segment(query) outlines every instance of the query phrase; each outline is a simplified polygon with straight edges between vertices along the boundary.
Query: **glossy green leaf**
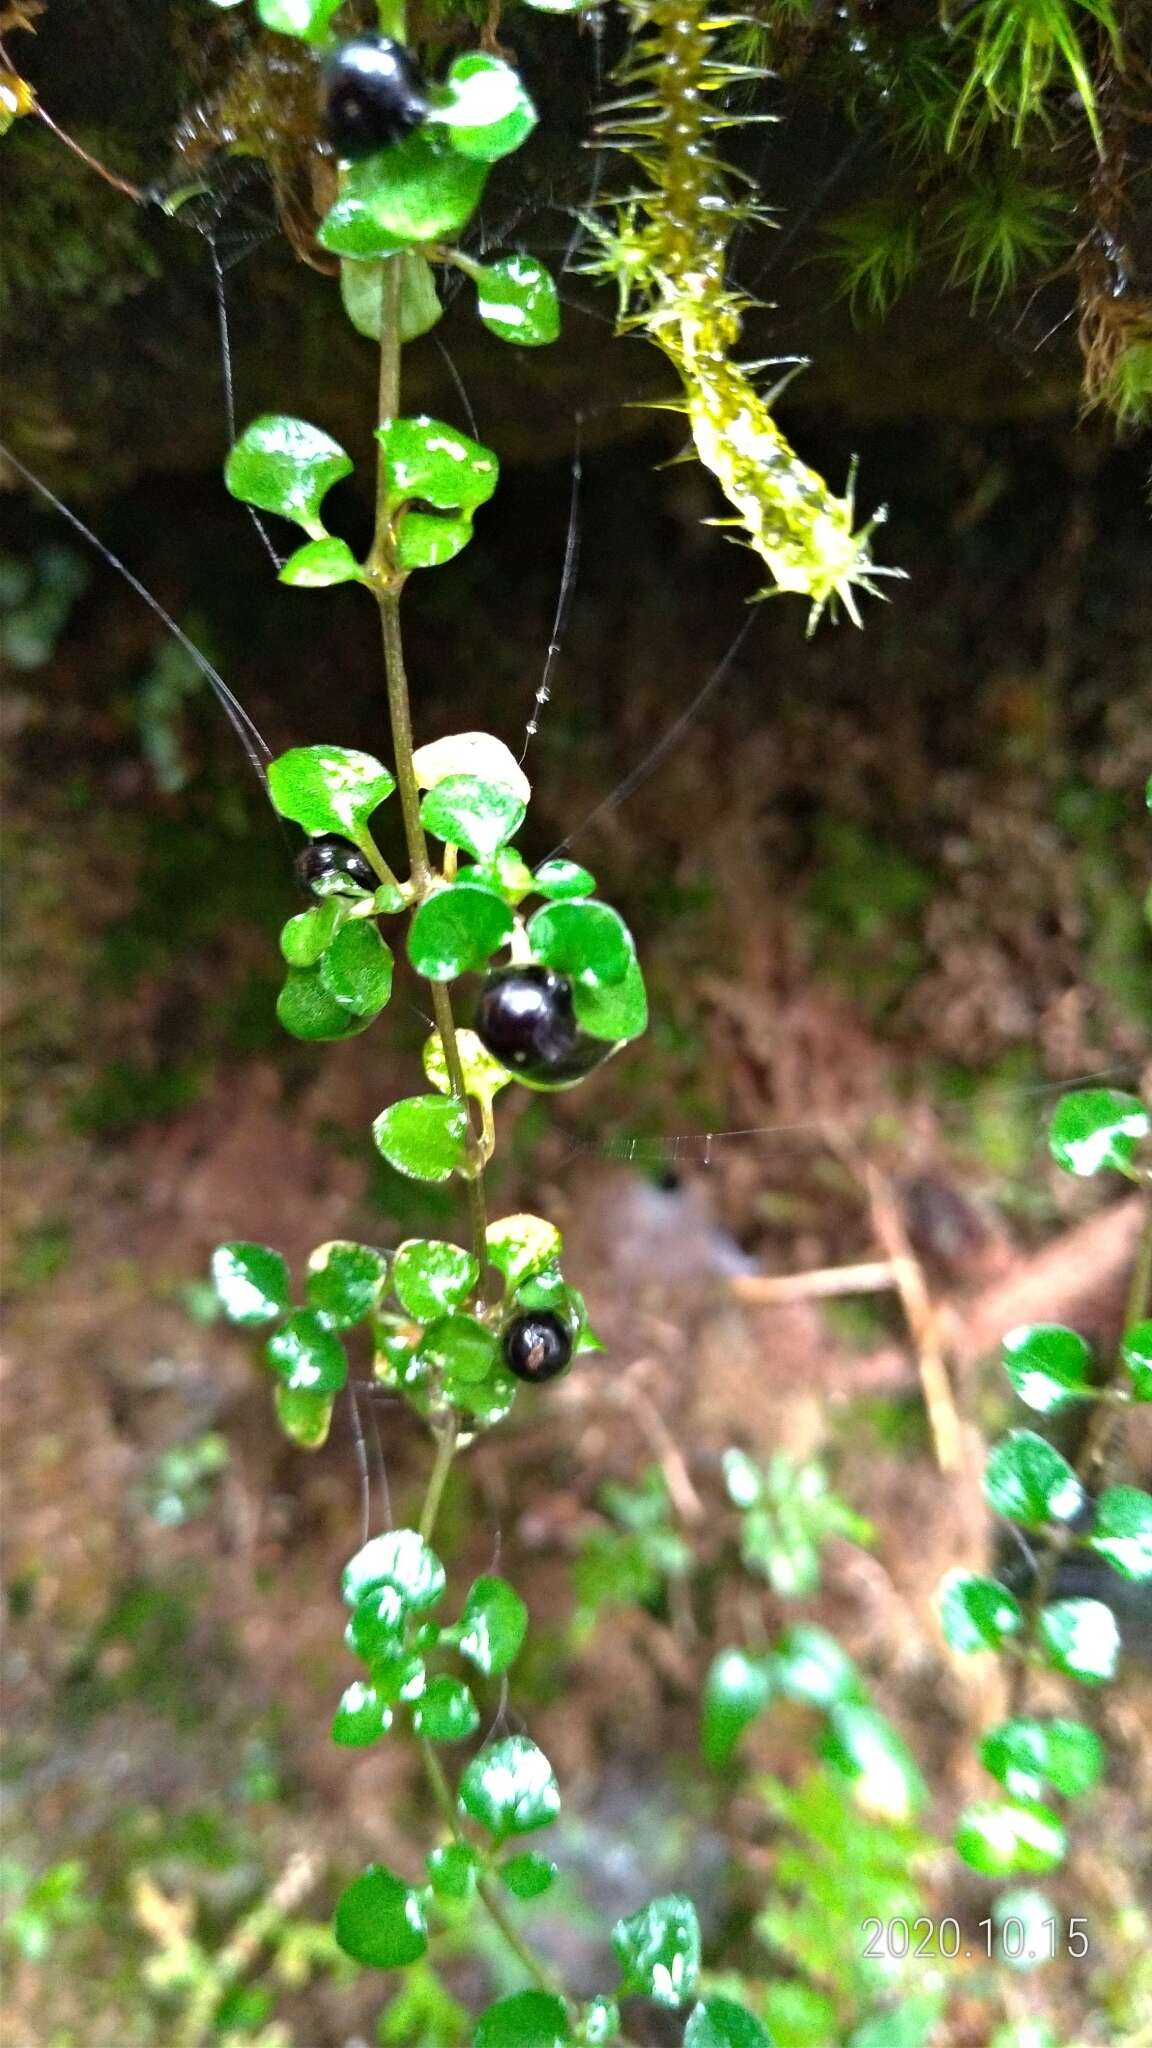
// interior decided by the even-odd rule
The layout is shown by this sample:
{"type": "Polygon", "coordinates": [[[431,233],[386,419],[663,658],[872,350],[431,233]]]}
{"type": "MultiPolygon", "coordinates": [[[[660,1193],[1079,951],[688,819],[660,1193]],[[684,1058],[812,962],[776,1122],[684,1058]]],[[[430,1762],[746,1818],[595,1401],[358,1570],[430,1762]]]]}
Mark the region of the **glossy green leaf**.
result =
{"type": "Polygon", "coordinates": [[[527,1833],[552,1823],[560,1809],[560,1794],[552,1768],[543,1752],[526,1736],[510,1736],[485,1747],[468,1765],[459,1783],[459,1810],[484,1828],[498,1843],[511,1835],[527,1833]]]}
{"type": "Polygon", "coordinates": [[[309,1042],[335,1042],[357,1034],[367,1028],[372,1020],[370,1016],[360,1015],[341,1004],[328,992],[321,979],[320,966],[305,969],[291,968],[277,999],[276,1012],[279,1022],[291,1035],[309,1042]]]}
{"type": "Polygon", "coordinates": [[[619,915],[609,906],[594,900],[561,901],[547,904],[532,917],[526,929],[535,959],[580,984],[592,987],[612,987],[623,982],[635,957],[631,936],[619,915]]]}
{"type": "Polygon", "coordinates": [[[494,453],[454,428],[427,415],[391,419],[375,433],[383,450],[388,482],[388,503],[395,508],[416,497],[444,510],[460,509],[471,514],[491,498],[499,479],[499,466],[494,453]]]}
{"type": "Polygon", "coordinates": [[[535,888],[531,871],[515,847],[507,845],[499,848],[486,860],[460,870],[469,879],[483,882],[500,892],[510,904],[517,907],[535,888]]]}
{"type": "Polygon", "coordinates": [[[1004,1878],[1020,1873],[1041,1873],[1060,1865],[1066,1852],[1066,1835],[1056,1812],[1034,1801],[1012,1800],[973,1805],[960,1816],[954,1839],[958,1854],[973,1868],[989,1877],[1004,1878]]]}
{"type": "Polygon", "coordinates": [[[520,765],[507,744],[488,732],[469,731],[450,735],[417,748],[412,760],[420,789],[431,789],[447,777],[466,774],[514,791],[527,806],[532,789],[520,765]]]}
{"type": "Polygon", "coordinates": [[[1035,1528],[1050,1523],[1067,1523],[1082,1511],[1086,1495],[1072,1467],[1055,1447],[1033,1431],[1018,1430],[1011,1432],[990,1451],[985,1467],[984,1494],[994,1511],[1026,1527],[1035,1528]]]}
{"type": "Polygon", "coordinates": [[[418,1735],[432,1742],[458,1742],[466,1739],[475,1732],[480,1720],[479,1710],[468,1686],[461,1681],[442,1674],[431,1679],[421,1697],[413,1706],[413,1728],[418,1735]]]}
{"type": "Polygon", "coordinates": [[[502,1365],[498,1365],[485,1380],[478,1382],[453,1381],[450,1392],[453,1404],[464,1411],[478,1428],[490,1428],[503,1421],[510,1412],[516,1400],[519,1383],[502,1365]]]}
{"type": "Polygon", "coordinates": [[[858,1800],[867,1812],[893,1822],[906,1822],[923,1809],[928,1797],[925,1782],[906,1744],[885,1716],[869,1704],[848,1701],[833,1703],[820,1751],[838,1771],[855,1782],[858,1800]]]}
{"type": "Polygon", "coordinates": [[[368,1593],[388,1586],[400,1595],[406,1607],[414,1611],[422,1611],[434,1605],[442,1595],[446,1583],[444,1567],[437,1556],[414,1529],[397,1529],[371,1539],[356,1552],[345,1567],[342,1577],[342,1593],[347,1604],[355,1605],[368,1593]]]}
{"type": "Polygon", "coordinates": [[[1106,1682],[1114,1676],[1119,1656],[1120,1642],[1118,1627],[1111,1609],[1102,1602],[1084,1597],[1051,1602],[1041,1612],[1038,1631],[1040,1643],[1048,1662],[1069,1676],[1090,1684],[1106,1682]]]}
{"type": "MultiPolygon", "coordinates": [[[[329,252],[369,269],[375,264],[407,250],[409,238],[391,232],[382,226],[369,206],[356,193],[345,190],[329,210],[317,229],[317,241],[329,252]]],[[[342,285],[345,273],[342,263],[342,285]]]]}
{"type": "Polygon", "coordinates": [[[436,890],[421,902],[412,918],[408,938],[408,954],[415,971],[431,981],[448,982],[465,972],[481,970],[492,956],[508,943],[514,927],[513,913],[503,897],[483,885],[461,880],[436,890]]]}
{"type": "MultiPolygon", "coordinates": [[[[390,1704],[411,1704],[421,1698],[427,1687],[427,1674],[424,1661],[418,1652],[398,1647],[393,1643],[386,1649],[371,1656],[372,1676],[378,1692],[390,1704]]],[[[353,1620],[362,1615],[369,1603],[382,1601],[384,1593],[393,1590],[385,1588],[379,1594],[371,1595],[353,1611],[353,1620]]]]}
{"type": "Polygon", "coordinates": [[[450,67],[441,104],[436,107],[432,119],[445,125],[452,147],[464,157],[487,165],[509,154],[521,146],[535,126],[538,118],[531,100],[516,72],[502,60],[479,51],[470,51],[457,58],[450,67]]]}
{"type": "MultiPolygon", "coordinates": [[[[501,1089],[510,1084],[512,1077],[508,1070],[489,1054],[475,1033],[468,1029],[457,1029],[456,1042],[466,1093],[479,1100],[490,1102],[501,1089]]],[[[448,1094],[453,1092],[439,1034],[434,1032],[425,1042],[422,1059],[426,1076],[439,1091],[448,1094]]]]}
{"type": "Polygon", "coordinates": [[[356,1016],[374,1017],[390,998],[393,973],[393,956],[373,922],[362,918],[345,923],[319,961],[320,980],[327,993],[342,1007],[356,1016]]]}
{"type": "Polygon", "coordinates": [[[499,1875],[506,1888],[515,1896],[526,1901],[542,1896],[553,1884],[558,1873],[557,1866],[553,1861],[531,1852],[526,1852],[509,1859],[500,1866],[499,1875]]]}
{"type": "Polygon", "coordinates": [[[591,895],[595,888],[595,876],[578,864],[565,858],[554,858],[543,863],[535,870],[534,881],[537,892],[549,900],[560,900],[591,895]]]}
{"type": "MultiPolygon", "coordinates": [[[[403,1655],[406,1624],[409,1611],[402,1594],[393,1586],[387,1585],[369,1590],[355,1603],[345,1634],[346,1646],[377,1671],[403,1655]]],[[[382,1697],[391,1698],[389,1693],[382,1693],[382,1697]]]]}
{"type": "Polygon", "coordinates": [[[1074,1400],[1093,1397],[1091,1349],[1083,1338],[1073,1330],[1057,1324],[1029,1324],[1011,1330],[1003,1340],[1003,1364],[1008,1377],[1022,1402],[1040,1413],[1052,1413],[1074,1400]]]}
{"type": "Polygon", "coordinates": [[[1136,1581],[1152,1580],[1152,1494],[1130,1486],[1113,1486],[1103,1491],[1097,1504],[1088,1545],[1101,1556],[1123,1577],[1136,1581]]]}
{"type": "Polygon", "coordinates": [[[1130,1389],[1133,1400],[1140,1402],[1152,1402],[1152,1320],[1143,1320],[1133,1325],[1125,1334],[1121,1349],[1121,1357],[1130,1381],[1130,1389]]]}
{"type": "Polygon", "coordinates": [[[257,0],[257,13],[265,28],[314,43],[322,43],[327,37],[332,20],[344,0],[257,0]]]}
{"type": "MultiPolygon", "coordinates": [[[[365,337],[380,341],[388,286],[388,262],[397,262],[400,268],[399,334],[403,345],[430,331],[438,323],[443,311],[437,291],[434,276],[426,259],[419,251],[404,247],[394,255],[382,250],[385,261],[367,262],[348,251],[341,265],[341,295],[344,309],[353,327],[365,337]]],[[[350,224],[355,233],[355,216],[350,224]]],[[[375,225],[368,215],[369,228],[375,225]]]]}
{"type": "Polygon", "coordinates": [[[498,2001],[480,2015],[473,2039],[473,2048],[569,2048],[572,2038],[564,1998],[539,1990],[525,1990],[498,2001]]]}
{"type": "Polygon", "coordinates": [[[835,1702],[862,1699],[860,1674],[854,1662],[828,1632],[812,1624],[796,1624],[784,1631],[773,1656],[773,1671],[778,1688],[786,1697],[812,1705],[828,1707],[835,1702]]]}
{"type": "Polygon", "coordinates": [[[313,1310],[304,1309],[294,1312],[272,1336],[265,1345],[265,1358],[283,1384],[292,1391],[329,1395],[339,1391],[347,1380],[347,1358],[341,1342],[313,1310]]]}
{"type": "Polygon", "coordinates": [[[287,1436],[302,1449],[318,1449],[327,1441],[333,1408],[333,1396],[296,1390],[281,1384],[275,1388],[274,1399],[278,1419],[287,1436]]]}
{"type": "Polygon", "coordinates": [[[297,418],[270,414],[258,417],[231,448],[225,468],[225,482],[230,493],[244,502],[295,521],[318,538],[323,531],[319,513],[324,497],[333,484],[351,473],[354,464],[343,449],[326,433],[297,418]]]}
{"type": "Polygon", "coordinates": [[[356,750],[320,745],[291,749],[268,765],[269,793],[278,812],[314,835],[333,833],[359,841],[369,817],[395,788],[394,778],[386,768],[372,756],[356,750]]]}
{"type": "MultiPolygon", "coordinates": [[[[488,166],[454,148],[427,123],[393,147],[351,163],[345,171],[334,238],[342,244],[337,253],[348,255],[388,254],[385,249],[368,249],[366,234],[357,248],[348,246],[349,225],[354,216],[350,202],[363,207],[370,219],[401,246],[451,236],[466,225],[483,195],[488,166]]],[[[334,231],[330,213],[320,237],[332,249],[334,231]]]]}
{"type": "Polygon", "coordinates": [[[620,1992],[645,1996],[664,2006],[675,2007],[687,2002],[696,1988],[700,1965],[700,1930],[695,1909],[690,1900],[675,1894],[655,1899],[637,1913],[616,1923],[612,1932],[613,1947],[620,1965],[620,1992]]]}
{"type": "Polygon", "coordinates": [[[958,1569],[946,1574],[940,1588],[940,1615],[944,1635],[951,1648],[963,1653],[997,1648],[1008,1638],[1019,1632],[1023,1625],[1023,1612],[1016,1598],[996,1580],[958,1569]]]}
{"type": "Polygon", "coordinates": [[[402,1243],[395,1256],[393,1287],[401,1304],[419,1323],[430,1323],[447,1314],[466,1300],[476,1285],[479,1271],[475,1258],[461,1247],[447,1241],[415,1239],[402,1243]]]}
{"type": "Polygon", "coordinates": [[[547,269],[533,257],[517,254],[478,268],[474,275],[479,315],[486,327],[501,339],[524,346],[541,346],[555,341],[560,331],[560,309],[555,283],[547,269]]]}
{"type": "Polygon", "coordinates": [[[514,1291],[525,1281],[554,1263],[564,1249],[561,1234],[551,1221],[526,1213],[519,1213],[496,1220],[487,1227],[488,1260],[504,1275],[509,1290],[514,1291]]]}
{"type": "Polygon", "coordinates": [[[620,2034],[621,2018],[618,2006],[614,2000],[603,1996],[596,1996],[583,2009],[580,2022],[580,2035],[587,2048],[604,2048],[620,2034]]]}
{"type": "Polygon", "coordinates": [[[451,1842],[434,1849],[425,1860],[432,1888],[439,1897],[456,1901],[468,1901],[475,1892],[480,1869],[479,1860],[474,1850],[463,1842],[451,1842]]]}
{"type": "Polygon", "coordinates": [[[509,1668],[519,1654],[527,1629],[528,1611],[519,1593],[504,1579],[494,1576],[483,1576],[474,1582],[468,1594],[459,1623],[446,1636],[472,1664],[486,1676],[501,1674],[509,1668]]]}
{"type": "Polygon", "coordinates": [[[288,586],[307,589],[324,588],[353,581],[365,581],[364,573],[347,543],[337,537],[325,536],[306,543],[289,556],[279,571],[279,580],[288,586]]]}
{"type": "Polygon", "coordinates": [[[705,1760],[714,1767],[727,1762],[744,1732],[769,1704],[774,1691],[772,1659],[754,1656],[733,1647],[721,1652],[714,1660],[705,1679],[702,1698],[702,1750],[705,1760]]]}
{"type": "Polygon", "coordinates": [[[1064,1096],[1057,1105],[1049,1127],[1049,1145],[1054,1160],[1068,1172],[1086,1178],[1108,1168],[1125,1171],[1133,1165],[1141,1141],[1149,1135],[1149,1116],[1136,1096],[1111,1090],[1086,1090],[1064,1096]]]}
{"type": "Polygon", "coordinates": [[[443,778],[425,795],[421,807],[421,818],[428,831],[446,843],[464,848],[479,860],[487,860],[515,834],[525,815],[525,806],[519,795],[513,790],[472,775],[456,775],[443,778]]]}
{"type": "Polygon", "coordinates": [[[428,1946],[424,1913],[418,1894],[383,1866],[373,1865],[344,1889],[337,1903],[334,1928],[337,1943],[346,1953],[363,1966],[388,1969],[406,1966],[423,1956],[428,1946]]]}
{"type": "Polygon", "coordinates": [[[349,1329],[363,1320],[378,1306],[388,1275],[388,1260],[385,1254],[373,1248],[349,1241],[335,1240],[316,1247],[308,1259],[306,1291],[308,1305],[332,1329],[349,1329]]]}
{"type": "Polygon", "coordinates": [[[492,1331],[474,1317],[458,1313],[442,1317],[425,1329],[418,1356],[442,1379],[449,1398],[454,1398],[458,1387],[480,1383],[489,1377],[499,1358],[499,1344],[492,1331]]]}
{"type": "Polygon", "coordinates": [[[770,2037],[759,2021],[741,2005],[723,1997],[710,1997],[696,2005],[688,2019],[684,2035],[684,2048],[772,2048],[770,2037]]]}
{"type": "Polygon", "coordinates": [[[280,936],[280,950],[287,964],[302,969],[316,965],[346,918],[350,907],[348,897],[341,893],[332,893],[326,900],[290,918],[283,927],[280,936]]]}
{"type": "Polygon", "coordinates": [[[375,1687],[367,1682],[355,1681],[343,1693],[332,1722],[331,1739],[340,1746],[361,1747],[370,1745],[389,1730],[393,1718],[392,1709],[379,1695],[375,1687]]]}
{"type": "Polygon", "coordinates": [[[291,1285],[287,1265],[281,1254],[265,1246],[244,1242],[232,1242],[218,1246],[212,1254],[211,1273],[216,1295],[225,1314],[229,1320],[243,1327],[258,1327],[286,1313],[291,1303],[291,1285]]]}
{"type": "Polygon", "coordinates": [[[1104,1766],[1104,1749],[1099,1737],[1083,1723],[1067,1718],[1016,1717],[991,1728],[982,1741],[980,1753],[983,1764],[1014,1798],[1039,1799],[1048,1785],[1065,1798],[1082,1797],[1096,1786],[1104,1766]]]}
{"type": "Polygon", "coordinates": [[[470,1126],[466,1107],[452,1098],[427,1096],[402,1099],[385,1110],[373,1123],[373,1136],[378,1149],[391,1166],[407,1177],[436,1183],[446,1180],[469,1160],[470,1126]]]}
{"type": "Polygon", "coordinates": [[[574,1010],[579,1026],[591,1036],[613,1043],[630,1041],[642,1035],[648,1026],[648,1003],[643,975],[638,962],[633,957],[621,982],[612,987],[592,987],[576,982],[573,993],[574,1010]]]}

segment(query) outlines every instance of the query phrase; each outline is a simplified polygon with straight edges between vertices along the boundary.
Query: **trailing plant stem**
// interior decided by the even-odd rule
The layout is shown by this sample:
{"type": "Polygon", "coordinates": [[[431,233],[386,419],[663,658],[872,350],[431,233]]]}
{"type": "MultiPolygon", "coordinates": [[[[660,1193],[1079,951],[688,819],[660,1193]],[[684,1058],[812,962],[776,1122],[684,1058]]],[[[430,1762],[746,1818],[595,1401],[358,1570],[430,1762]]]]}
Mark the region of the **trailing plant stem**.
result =
{"type": "Polygon", "coordinates": [[[437,1450],[419,1522],[419,1533],[425,1542],[429,1542],[433,1533],[447,1478],[456,1452],[458,1439],[458,1424],[453,1416],[446,1424],[437,1439],[437,1450]]]}
{"type": "MultiPolygon", "coordinates": [[[[562,1987],[528,1945],[511,1919],[491,1878],[482,1875],[478,1880],[477,1892],[491,1919],[505,1941],[539,1989],[558,1997],[566,1997],[562,1987]]],[[[426,1740],[420,1745],[426,1775],[438,1809],[454,1840],[464,1846],[468,1846],[460,1829],[449,1785],[433,1746],[426,1740]]]]}

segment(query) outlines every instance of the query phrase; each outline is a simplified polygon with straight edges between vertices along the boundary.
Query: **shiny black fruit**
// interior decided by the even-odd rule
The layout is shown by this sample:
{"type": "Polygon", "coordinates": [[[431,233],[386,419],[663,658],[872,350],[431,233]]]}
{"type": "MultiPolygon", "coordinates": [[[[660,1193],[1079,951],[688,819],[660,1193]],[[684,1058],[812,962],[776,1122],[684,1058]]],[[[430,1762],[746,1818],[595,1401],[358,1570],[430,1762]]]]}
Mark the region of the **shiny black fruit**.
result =
{"type": "Polygon", "coordinates": [[[324,66],[324,109],[328,135],[339,156],[353,160],[396,144],[423,122],[430,109],[422,75],[407,51],[398,42],[381,35],[364,35],[344,43],[335,50],[324,66]]]}
{"type": "Polygon", "coordinates": [[[566,1323],[556,1314],[547,1310],[532,1310],[517,1315],[506,1325],[503,1335],[503,1351],[508,1368],[517,1378],[530,1383],[542,1383],[560,1375],[567,1370],[572,1358],[572,1335],[566,1323]]]}
{"type": "Polygon", "coordinates": [[[378,879],[367,857],[352,842],[337,835],[324,835],[311,839],[296,858],[295,871],[300,884],[308,893],[321,897],[337,894],[352,894],[356,889],[373,892],[378,885],[378,879]]]}
{"type": "Polygon", "coordinates": [[[487,1051],[524,1080],[547,1086],[559,1086],[582,1078],[606,1057],[613,1046],[582,1031],[575,1018],[571,982],[545,967],[531,965],[507,967],[494,972],[486,978],[476,1009],[473,1027],[487,1051]]]}

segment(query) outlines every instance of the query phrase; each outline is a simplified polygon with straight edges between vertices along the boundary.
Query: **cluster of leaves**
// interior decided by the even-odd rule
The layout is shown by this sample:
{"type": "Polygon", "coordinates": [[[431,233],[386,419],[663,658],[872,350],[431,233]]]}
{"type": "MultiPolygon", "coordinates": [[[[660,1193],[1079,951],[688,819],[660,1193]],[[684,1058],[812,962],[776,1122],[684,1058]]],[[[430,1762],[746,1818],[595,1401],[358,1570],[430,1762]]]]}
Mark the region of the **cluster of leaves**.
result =
{"type": "Polygon", "coordinates": [[[218,1247],[211,1262],[216,1295],[228,1319],[243,1329],[270,1329],[263,1355],[276,1380],[275,1403],[281,1424],[292,1440],[309,1449],[324,1444],[335,1398],[349,1378],[346,1333],[366,1325],[373,1344],[373,1380],[393,1389],[435,1427],[452,1420],[468,1435],[502,1420],[513,1406],[518,1384],[502,1363],[500,1328],[511,1314],[546,1308],[567,1322],[577,1354],[601,1348],[588,1323],[583,1295],[564,1281],[559,1263],[563,1240],[553,1225],[533,1215],[515,1214],[492,1222],[487,1229],[488,1260],[504,1282],[499,1299],[485,1304],[478,1298],[479,1266],[475,1256],[447,1240],[411,1239],[390,1253],[346,1240],[319,1245],[309,1257],[303,1305],[293,1307],[290,1275],[283,1256],[267,1246],[234,1241],[218,1247]]]}
{"type": "MultiPolygon", "coordinates": [[[[1086,1685],[1101,1685],[1115,1673],[1121,1644],[1111,1607],[1096,1598],[1048,1598],[1054,1564],[1075,1547],[1102,1557],[1121,1577],[1140,1582],[1152,1581],[1152,1495],[1132,1486],[1112,1485],[1092,1497],[1072,1463],[1038,1431],[1017,1428],[990,1450],[985,1473],[985,1494],[991,1508],[1042,1549],[1032,1603],[1022,1602],[1001,1579],[958,1570],[948,1575],[940,1591],[944,1635],[954,1649],[966,1653],[992,1649],[1045,1666],[1086,1685]]],[[[1094,1731],[1075,1718],[1014,1716],[990,1731],[982,1743],[981,1761],[1003,1789],[1003,1796],[968,1808],[957,1825],[956,1846],[963,1859],[995,1878],[1044,1872],[1058,1866],[1066,1852],[1065,1828],[1049,1797],[1080,1798],[1092,1790],[1102,1770],[1102,1750],[1094,1731]]],[[[1002,1354],[1006,1373],[1023,1404],[1045,1417],[1084,1402],[1121,1408],[1152,1400],[1152,1323],[1138,1319],[1124,1331],[1116,1374],[1101,1380],[1088,1345],[1075,1331],[1056,1324],[1028,1325],[1008,1333],[1002,1354]]],[[[1141,1161],[1152,1123],[1139,1099],[1107,1089],[1066,1095],[1058,1106],[1048,1134],[1052,1155],[1063,1169],[1082,1178],[1113,1169],[1138,1180],[1148,1171],[1141,1161]]]]}

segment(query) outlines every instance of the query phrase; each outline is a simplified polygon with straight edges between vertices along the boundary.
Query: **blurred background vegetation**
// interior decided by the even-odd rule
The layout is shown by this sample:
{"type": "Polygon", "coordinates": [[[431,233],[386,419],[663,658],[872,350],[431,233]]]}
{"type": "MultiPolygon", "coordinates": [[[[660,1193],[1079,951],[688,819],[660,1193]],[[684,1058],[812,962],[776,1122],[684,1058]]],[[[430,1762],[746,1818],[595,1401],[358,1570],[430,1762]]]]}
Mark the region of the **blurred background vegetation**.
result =
{"type": "MultiPolygon", "coordinates": [[[[1030,1970],[980,1960],[992,1890],[947,1849],[992,1682],[956,1669],[939,1641],[932,1596],[947,1565],[987,1562],[991,1538],[970,1476],[939,1471],[906,1306],[891,1290],[752,1306],[732,1283],[881,1258],[893,1215],[940,1315],[963,1416],[993,1432],[1008,1404],[989,1357],[1010,1322],[1057,1316],[1107,1344],[1123,1311],[1126,1209],[1047,1170],[1040,1132],[1058,1084],[1084,1072],[1137,1084],[1152,1004],[1144,903],[1152,597],[1143,421],[1151,398],[1148,7],[1097,0],[988,0],[956,9],[765,0],[733,52],[775,70],[747,103],[781,118],[732,141],[774,221],[741,234],[735,268],[759,300],[751,351],[812,360],[779,407],[792,441],[839,488],[857,458],[861,508],[890,507],[880,556],[910,573],[860,634],[766,604],[730,675],[658,773],[575,841],[640,938],[656,999],[651,1035],[577,1096],[511,1110],[497,1197],[557,1214],[609,1350],[464,1467],[444,1527],[458,1570],[514,1558],[534,1627],[514,1698],[566,1782],[561,1901],[528,1909],[572,1981],[596,1986],[596,1928],[664,1884],[697,1896],[713,1975],[765,2009],[781,2048],[1148,2043],[1149,1613],[1131,1598],[1123,1680],[1096,1709],[1111,1772],[1060,1880],[1013,1902],[1017,1917],[1087,1917],[1090,1953],[1030,1970]],[[868,1964],[862,1920],[957,1915],[973,1960],[868,1964]],[[772,1659],[772,1706],[733,1724],[698,1695],[717,1655],[736,1642],[772,1659]]],[[[371,1049],[291,1045],[275,1027],[276,925],[293,908],[290,850],[194,669],[127,589],[9,474],[0,500],[0,644],[7,673],[9,1497],[7,2030],[13,2048],[460,2042],[504,1965],[474,1947],[385,1983],[354,1976],[327,1933],[331,1896],[367,1851],[403,1856],[428,1827],[403,1759],[334,1754],[325,1732],[344,1674],[333,1591],[360,1512],[349,1428],[312,1460],[273,1440],[258,1368],[214,1320],[203,1280],[211,1244],[242,1235],[301,1253],[320,1238],[452,1230],[450,1201],[391,1176],[362,1133],[413,1074],[424,1029],[415,987],[371,1049]]],[[[294,58],[270,61],[240,10],[99,0],[4,11],[4,44],[60,127],[124,180],[183,203],[134,205],[30,117],[3,138],[6,436],[21,459],[79,508],[216,662],[275,748],[324,739],[381,747],[381,684],[372,621],[344,591],[323,602],[279,587],[219,474],[227,436],[217,278],[226,292],[238,418],[274,407],[317,419],[366,464],[374,359],[310,257],[312,96],[294,58]]],[[[583,148],[623,35],[612,13],[574,26],[517,10],[501,21],[544,116],[531,150],[493,180],[483,231],[564,268],[565,332],[555,350],[512,357],[455,309],[405,356],[406,402],[481,431],[507,473],[467,555],[408,602],[418,735],[487,726],[518,747],[547,649],[565,543],[577,415],[584,453],[580,580],[534,763],[541,853],[578,826],[691,700],[745,619],[753,565],[702,524],[718,504],[682,449],[666,371],[640,340],[613,338],[613,298],[582,279],[578,210],[613,193],[613,162],[583,148]]],[[[381,1452],[398,1516],[416,1495],[425,1456],[412,1424],[380,1411],[381,1452]]],[[[349,539],[363,538],[371,512],[351,481],[332,495],[349,539]]],[[[450,46],[476,31],[437,6],[418,25],[450,46]]],[[[1132,1435],[1133,1477],[1148,1484],[1152,1441],[1132,1435]]]]}

